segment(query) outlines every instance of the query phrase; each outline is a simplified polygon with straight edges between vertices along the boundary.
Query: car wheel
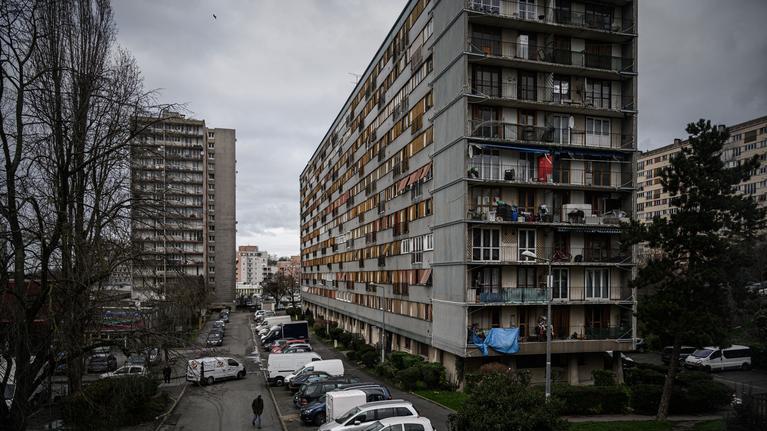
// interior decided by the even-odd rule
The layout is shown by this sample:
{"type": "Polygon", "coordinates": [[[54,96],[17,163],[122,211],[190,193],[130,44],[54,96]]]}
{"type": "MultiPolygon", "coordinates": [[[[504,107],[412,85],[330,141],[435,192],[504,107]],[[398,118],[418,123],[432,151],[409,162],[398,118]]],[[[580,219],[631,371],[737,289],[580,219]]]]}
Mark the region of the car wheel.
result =
{"type": "Polygon", "coordinates": [[[245,371],[240,371],[239,373],[238,371],[237,378],[240,379],[241,379],[245,377],[245,371]]]}
{"type": "Polygon", "coordinates": [[[282,386],[284,383],[284,378],[280,377],[275,380],[275,385],[278,386],[282,386]]]}
{"type": "Polygon", "coordinates": [[[314,418],[313,422],[315,426],[320,426],[324,424],[326,416],[325,413],[318,413],[314,418]]]}
{"type": "Polygon", "coordinates": [[[741,367],[742,370],[747,371],[751,369],[751,364],[749,363],[743,363],[741,367]]]}
{"type": "Polygon", "coordinates": [[[214,378],[212,377],[208,377],[206,380],[206,384],[208,385],[212,385],[214,382],[214,378]]]}

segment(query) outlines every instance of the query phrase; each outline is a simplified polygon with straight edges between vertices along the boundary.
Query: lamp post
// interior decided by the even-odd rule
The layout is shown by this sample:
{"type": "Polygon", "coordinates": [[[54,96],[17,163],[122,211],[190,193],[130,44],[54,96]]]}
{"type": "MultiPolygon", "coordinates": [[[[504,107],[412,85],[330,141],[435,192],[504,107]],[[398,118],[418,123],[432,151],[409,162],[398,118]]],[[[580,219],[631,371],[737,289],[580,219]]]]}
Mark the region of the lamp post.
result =
{"type": "Polygon", "coordinates": [[[546,321],[546,359],[545,382],[545,397],[547,401],[550,398],[551,394],[551,344],[552,328],[551,309],[552,297],[553,279],[551,263],[551,259],[540,258],[533,252],[528,250],[521,253],[524,256],[536,260],[546,262],[547,266],[546,293],[547,312],[546,321]]]}

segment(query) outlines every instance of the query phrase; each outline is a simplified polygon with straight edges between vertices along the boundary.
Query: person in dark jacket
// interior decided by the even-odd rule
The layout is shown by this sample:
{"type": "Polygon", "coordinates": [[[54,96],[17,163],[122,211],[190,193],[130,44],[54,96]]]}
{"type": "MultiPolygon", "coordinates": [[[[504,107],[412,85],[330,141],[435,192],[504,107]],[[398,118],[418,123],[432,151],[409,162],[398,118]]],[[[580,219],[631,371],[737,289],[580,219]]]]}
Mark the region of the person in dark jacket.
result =
{"type": "Polygon", "coordinates": [[[163,371],[164,383],[170,383],[171,377],[171,369],[170,365],[166,363],[165,368],[164,366],[163,371]]]}
{"type": "Polygon", "coordinates": [[[251,424],[255,427],[257,423],[257,428],[261,429],[261,418],[263,411],[264,405],[263,400],[260,394],[252,401],[252,409],[254,416],[251,424]]]}

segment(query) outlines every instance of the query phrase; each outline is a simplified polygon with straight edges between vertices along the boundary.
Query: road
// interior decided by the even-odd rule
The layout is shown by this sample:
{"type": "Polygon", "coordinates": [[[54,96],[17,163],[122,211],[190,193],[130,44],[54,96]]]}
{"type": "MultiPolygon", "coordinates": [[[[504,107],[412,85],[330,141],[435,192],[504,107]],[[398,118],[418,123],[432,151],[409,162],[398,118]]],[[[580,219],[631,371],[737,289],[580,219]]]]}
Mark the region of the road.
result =
{"type": "MultiPolygon", "coordinates": [[[[174,412],[168,419],[162,429],[167,430],[205,430],[209,431],[252,430],[251,422],[252,416],[251,403],[256,394],[261,394],[265,405],[262,425],[265,430],[279,430],[280,426],[275,409],[258,366],[245,360],[245,355],[253,350],[253,345],[250,327],[250,312],[233,312],[224,339],[224,344],[217,349],[217,355],[233,357],[244,362],[248,373],[245,379],[218,382],[212,385],[203,387],[190,384],[174,412]]],[[[207,333],[207,326],[203,332],[207,333]]]]}
{"type": "MultiPolygon", "coordinates": [[[[763,370],[753,369],[748,371],[734,370],[713,373],[713,378],[729,386],[739,394],[752,392],[757,393],[767,392],[767,371],[763,370]]],[[[659,353],[650,352],[640,354],[638,353],[628,355],[637,362],[659,365],[663,365],[659,353]]]]}

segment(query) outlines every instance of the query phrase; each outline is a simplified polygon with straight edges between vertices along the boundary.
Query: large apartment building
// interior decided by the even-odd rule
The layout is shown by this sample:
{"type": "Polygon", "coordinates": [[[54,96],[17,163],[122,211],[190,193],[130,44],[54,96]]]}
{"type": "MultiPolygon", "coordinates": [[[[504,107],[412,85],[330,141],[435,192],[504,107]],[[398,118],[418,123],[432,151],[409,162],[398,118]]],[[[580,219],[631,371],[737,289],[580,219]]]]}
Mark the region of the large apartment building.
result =
{"type": "MultiPolygon", "coordinates": [[[[762,166],[746,181],[739,185],[740,192],[755,196],[759,205],[763,206],[767,205],[767,115],[728,127],[730,137],[723,147],[722,158],[728,168],[733,166],[758,154],[762,162],[762,166]]],[[[675,139],[672,144],[657,148],[640,154],[637,163],[637,196],[636,211],[637,217],[641,222],[648,223],[655,217],[667,217],[675,210],[670,203],[669,193],[663,191],[660,175],[665,167],[669,166],[671,158],[688,144],[688,140],[675,139]]]]}
{"type": "Polygon", "coordinates": [[[248,285],[261,285],[264,281],[269,279],[277,270],[276,264],[274,264],[267,251],[259,250],[258,246],[245,245],[239,247],[237,253],[237,282],[248,285]]]}
{"type": "Polygon", "coordinates": [[[637,14],[636,1],[503,0],[413,0],[408,3],[301,174],[301,231],[303,300],[316,315],[337,322],[342,328],[362,334],[370,344],[382,342],[387,350],[404,350],[444,364],[453,379],[492,360],[532,371],[534,377],[543,376],[545,340],[538,329],[546,313],[546,262],[522,255],[528,251],[553,263],[553,365],[562,379],[574,383],[590,381],[592,368],[603,368],[604,351],[630,351],[635,333],[632,311],[636,303],[628,283],[633,273],[633,255],[618,246],[619,222],[633,215],[636,140],[637,14]],[[484,358],[472,341],[490,328],[520,328],[519,353],[484,358]]]}
{"type": "Polygon", "coordinates": [[[140,245],[145,254],[133,264],[132,285],[137,297],[151,298],[163,295],[170,286],[191,286],[192,280],[205,286],[213,294],[216,301],[229,303],[234,299],[235,228],[235,131],[231,129],[208,129],[203,120],[192,119],[173,112],[164,112],[161,118],[144,118],[140,125],[145,128],[131,147],[131,186],[132,196],[131,233],[134,243],[140,245]]]}

